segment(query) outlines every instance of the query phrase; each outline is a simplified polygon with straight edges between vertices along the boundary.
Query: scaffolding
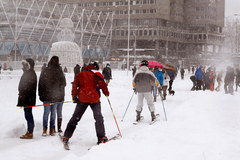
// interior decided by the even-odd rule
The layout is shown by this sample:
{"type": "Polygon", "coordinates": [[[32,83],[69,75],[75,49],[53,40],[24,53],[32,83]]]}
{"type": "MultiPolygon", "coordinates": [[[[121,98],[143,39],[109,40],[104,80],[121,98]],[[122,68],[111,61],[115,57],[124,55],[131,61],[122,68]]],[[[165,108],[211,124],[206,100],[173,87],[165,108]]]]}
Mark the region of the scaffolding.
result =
{"type": "Polygon", "coordinates": [[[12,61],[19,61],[24,57],[31,57],[38,61],[46,61],[51,47],[52,43],[57,42],[57,34],[61,31],[60,24],[61,20],[65,18],[70,18],[73,23],[74,42],[80,46],[83,54],[83,58],[94,59],[104,59],[109,53],[111,45],[112,32],[113,16],[112,12],[98,12],[82,8],[76,4],[68,4],[50,1],[51,0],[0,0],[0,57],[2,61],[8,58],[9,56],[12,61]]]}

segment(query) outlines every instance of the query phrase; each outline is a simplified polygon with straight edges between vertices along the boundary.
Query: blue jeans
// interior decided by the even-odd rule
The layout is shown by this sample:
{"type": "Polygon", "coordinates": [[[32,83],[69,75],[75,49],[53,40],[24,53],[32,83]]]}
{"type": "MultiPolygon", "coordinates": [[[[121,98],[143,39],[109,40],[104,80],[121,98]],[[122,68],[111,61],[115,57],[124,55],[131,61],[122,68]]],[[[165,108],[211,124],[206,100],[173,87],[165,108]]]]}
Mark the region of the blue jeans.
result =
{"type": "Polygon", "coordinates": [[[62,111],[63,103],[58,103],[60,104],[55,104],[58,106],[56,107],[57,113],[57,118],[62,118],[62,111]]]}
{"type": "MultiPolygon", "coordinates": [[[[55,105],[48,105],[44,106],[43,122],[43,128],[48,128],[48,119],[50,113],[50,128],[55,128],[56,111],[57,104],[53,104],[55,105]]],[[[42,103],[46,104],[50,104],[50,102],[43,101],[45,102],[42,103]]]]}

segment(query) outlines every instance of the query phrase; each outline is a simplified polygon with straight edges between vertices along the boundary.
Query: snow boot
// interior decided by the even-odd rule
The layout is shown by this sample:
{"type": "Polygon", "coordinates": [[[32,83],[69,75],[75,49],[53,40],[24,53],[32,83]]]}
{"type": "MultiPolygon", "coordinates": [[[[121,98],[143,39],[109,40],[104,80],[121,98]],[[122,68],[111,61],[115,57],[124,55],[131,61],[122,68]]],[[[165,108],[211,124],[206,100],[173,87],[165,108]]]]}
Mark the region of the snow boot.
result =
{"type": "Polygon", "coordinates": [[[47,128],[43,128],[43,131],[42,136],[47,136],[47,128]]]}
{"type": "Polygon", "coordinates": [[[151,112],[152,121],[154,121],[156,118],[156,116],[154,112],[151,112]]]}
{"type": "Polygon", "coordinates": [[[55,136],[55,128],[50,128],[49,135],[54,136],[55,136]]]}
{"type": "Polygon", "coordinates": [[[33,134],[29,132],[25,133],[27,134],[21,136],[20,139],[32,139],[33,138],[33,134]]]}
{"type": "Polygon", "coordinates": [[[58,132],[61,133],[62,133],[61,124],[62,126],[62,118],[58,118],[57,121],[58,132]]]}
{"type": "Polygon", "coordinates": [[[98,138],[98,140],[97,144],[104,143],[106,143],[108,140],[109,139],[105,136],[101,138],[98,138]]]}
{"type": "Polygon", "coordinates": [[[136,121],[140,121],[141,117],[140,113],[141,115],[141,112],[139,111],[135,111],[137,112],[136,121]]]}

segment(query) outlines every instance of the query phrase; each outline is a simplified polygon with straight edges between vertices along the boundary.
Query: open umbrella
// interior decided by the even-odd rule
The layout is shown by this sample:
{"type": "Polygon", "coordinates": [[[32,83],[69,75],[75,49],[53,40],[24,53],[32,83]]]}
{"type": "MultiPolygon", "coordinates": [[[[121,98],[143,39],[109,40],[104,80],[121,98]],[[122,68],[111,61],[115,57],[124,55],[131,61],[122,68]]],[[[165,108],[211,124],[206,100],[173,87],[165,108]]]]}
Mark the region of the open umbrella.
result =
{"type": "Polygon", "coordinates": [[[148,61],[148,67],[150,68],[154,68],[156,66],[160,68],[161,68],[165,67],[160,63],[161,62],[155,61],[151,60],[153,61],[148,61]]]}

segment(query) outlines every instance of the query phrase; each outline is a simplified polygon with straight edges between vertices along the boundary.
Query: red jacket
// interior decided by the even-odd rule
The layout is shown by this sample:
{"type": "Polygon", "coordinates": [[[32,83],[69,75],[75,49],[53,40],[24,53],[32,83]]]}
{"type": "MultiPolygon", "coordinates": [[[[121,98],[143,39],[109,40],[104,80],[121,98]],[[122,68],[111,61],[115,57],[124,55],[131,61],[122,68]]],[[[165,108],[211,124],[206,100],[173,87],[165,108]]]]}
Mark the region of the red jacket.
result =
{"type": "Polygon", "coordinates": [[[101,88],[104,95],[109,96],[109,92],[107,86],[107,85],[104,80],[103,75],[95,70],[96,69],[93,65],[89,65],[85,67],[84,71],[83,71],[76,75],[73,83],[72,90],[72,95],[73,97],[78,96],[79,101],[83,103],[95,103],[100,102],[100,90],[101,88]]]}

